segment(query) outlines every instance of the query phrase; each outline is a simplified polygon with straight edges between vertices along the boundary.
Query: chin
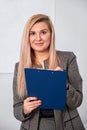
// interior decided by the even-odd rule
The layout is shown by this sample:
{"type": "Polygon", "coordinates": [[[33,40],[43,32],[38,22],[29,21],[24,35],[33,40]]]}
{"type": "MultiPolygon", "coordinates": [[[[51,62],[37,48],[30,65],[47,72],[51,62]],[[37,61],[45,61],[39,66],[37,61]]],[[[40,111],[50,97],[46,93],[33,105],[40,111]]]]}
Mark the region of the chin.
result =
{"type": "Polygon", "coordinates": [[[44,52],[48,50],[46,49],[35,49],[35,51],[40,52],[44,52]]]}

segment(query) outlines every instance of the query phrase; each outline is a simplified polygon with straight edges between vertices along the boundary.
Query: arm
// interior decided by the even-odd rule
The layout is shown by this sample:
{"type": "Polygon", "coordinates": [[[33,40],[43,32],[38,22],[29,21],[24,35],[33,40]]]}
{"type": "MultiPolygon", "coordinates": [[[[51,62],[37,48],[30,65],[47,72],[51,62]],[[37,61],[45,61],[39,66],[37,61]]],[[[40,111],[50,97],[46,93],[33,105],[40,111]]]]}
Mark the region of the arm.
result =
{"type": "Polygon", "coordinates": [[[21,121],[23,121],[29,118],[30,116],[30,115],[25,117],[25,115],[23,113],[23,103],[24,99],[19,97],[17,93],[17,79],[18,67],[18,63],[16,63],[14,72],[13,83],[13,105],[14,115],[16,118],[17,119],[21,121]]]}
{"type": "Polygon", "coordinates": [[[27,94],[25,94],[24,98],[20,98],[18,95],[17,90],[17,80],[18,66],[18,62],[15,66],[14,76],[13,81],[13,96],[14,106],[13,104],[14,111],[14,115],[16,118],[17,119],[21,121],[24,121],[28,119],[32,116],[32,113],[33,115],[36,109],[37,109],[40,104],[41,106],[42,101],[41,103],[41,100],[39,100],[35,97],[27,97],[27,94]]]}
{"type": "Polygon", "coordinates": [[[69,89],[67,91],[67,100],[66,103],[67,101],[67,106],[72,109],[79,107],[81,105],[83,96],[82,91],[82,79],[80,75],[76,59],[76,57],[72,52],[68,61],[68,68],[67,66],[68,74],[68,85],[69,89]]]}
{"type": "Polygon", "coordinates": [[[24,118],[23,109],[23,98],[19,98],[18,94],[17,93],[17,79],[18,67],[18,63],[16,63],[14,72],[13,83],[13,106],[14,114],[15,118],[21,121],[26,120],[25,116],[24,118]]]}

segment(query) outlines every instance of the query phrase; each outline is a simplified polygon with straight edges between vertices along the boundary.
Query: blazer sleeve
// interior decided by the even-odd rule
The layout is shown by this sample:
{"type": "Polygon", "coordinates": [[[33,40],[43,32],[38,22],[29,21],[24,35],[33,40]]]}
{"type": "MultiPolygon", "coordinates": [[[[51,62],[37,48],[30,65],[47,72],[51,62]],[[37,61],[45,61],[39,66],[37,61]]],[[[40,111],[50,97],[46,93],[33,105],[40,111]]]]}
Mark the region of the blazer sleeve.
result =
{"type": "Polygon", "coordinates": [[[16,62],[14,71],[13,84],[13,109],[15,118],[21,121],[24,121],[30,118],[31,114],[30,114],[26,116],[23,114],[23,101],[24,99],[19,97],[17,91],[17,80],[18,66],[18,62],[17,64],[16,62]]]}
{"type": "Polygon", "coordinates": [[[68,81],[69,89],[67,91],[67,97],[66,95],[67,100],[66,103],[67,101],[67,106],[72,109],[79,107],[81,105],[83,97],[82,90],[82,79],[79,72],[78,64],[77,63],[75,54],[72,52],[71,52],[69,56],[68,65],[67,64],[68,76],[68,81]]]}

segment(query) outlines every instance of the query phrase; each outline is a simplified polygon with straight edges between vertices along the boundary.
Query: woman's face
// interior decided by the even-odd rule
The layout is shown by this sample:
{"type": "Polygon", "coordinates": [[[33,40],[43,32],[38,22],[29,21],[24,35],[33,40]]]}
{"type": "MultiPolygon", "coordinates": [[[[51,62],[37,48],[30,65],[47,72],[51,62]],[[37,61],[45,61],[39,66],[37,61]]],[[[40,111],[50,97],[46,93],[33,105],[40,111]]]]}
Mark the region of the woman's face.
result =
{"type": "Polygon", "coordinates": [[[34,24],[29,33],[29,37],[30,43],[31,48],[36,52],[44,52],[48,50],[50,44],[51,34],[47,24],[44,22],[40,22],[35,24],[34,24]]]}

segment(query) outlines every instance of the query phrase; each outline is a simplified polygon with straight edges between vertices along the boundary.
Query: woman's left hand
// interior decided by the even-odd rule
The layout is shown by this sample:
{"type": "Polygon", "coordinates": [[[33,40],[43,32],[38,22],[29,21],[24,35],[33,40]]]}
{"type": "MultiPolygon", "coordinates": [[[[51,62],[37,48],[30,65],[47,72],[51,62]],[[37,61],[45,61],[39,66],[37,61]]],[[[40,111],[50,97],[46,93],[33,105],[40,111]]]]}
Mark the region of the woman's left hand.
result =
{"type": "Polygon", "coordinates": [[[62,71],[64,70],[60,67],[58,65],[54,70],[62,71]]]}

